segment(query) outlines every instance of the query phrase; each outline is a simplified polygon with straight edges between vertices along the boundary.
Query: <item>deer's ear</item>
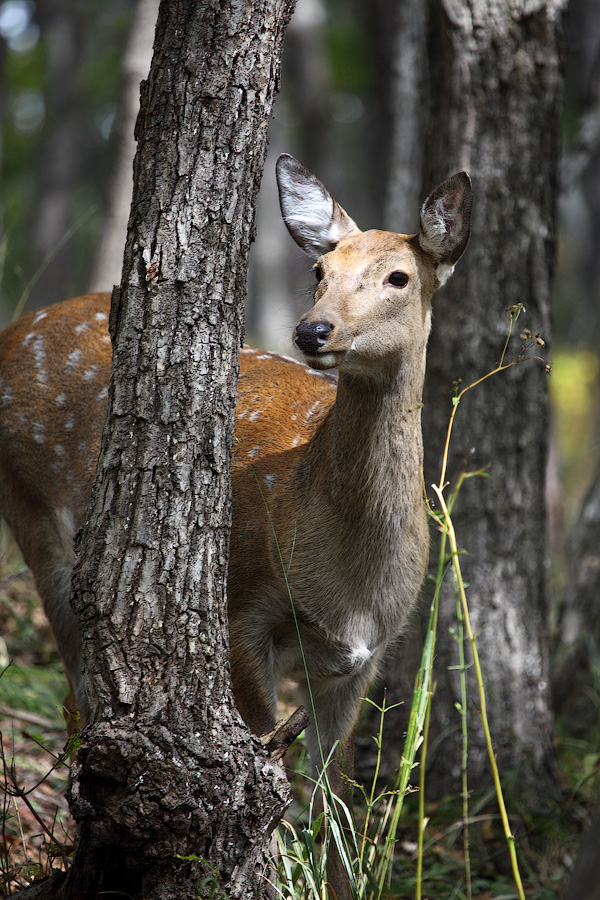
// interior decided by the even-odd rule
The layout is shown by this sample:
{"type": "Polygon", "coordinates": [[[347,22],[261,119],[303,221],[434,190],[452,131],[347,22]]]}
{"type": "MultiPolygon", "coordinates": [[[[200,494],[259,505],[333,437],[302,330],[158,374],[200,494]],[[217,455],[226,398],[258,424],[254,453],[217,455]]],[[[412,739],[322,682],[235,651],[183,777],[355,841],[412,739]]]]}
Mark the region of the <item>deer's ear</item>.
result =
{"type": "Polygon", "coordinates": [[[315,259],[332,250],[342,238],[359,231],[358,227],[332,196],[320,180],[289,154],[282,154],[277,161],[276,172],[281,210],[284,221],[292,237],[305,252],[315,259]]]}
{"type": "Polygon", "coordinates": [[[472,189],[470,176],[465,172],[460,172],[442,183],[432,192],[423,205],[420,220],[421,228],[418,238],[421,248],[434,257],[437,264],[436,274],[441,286],[445,283],[452,273],[455,265],[463,254],[468,243],[471,225],[472,189]]]}

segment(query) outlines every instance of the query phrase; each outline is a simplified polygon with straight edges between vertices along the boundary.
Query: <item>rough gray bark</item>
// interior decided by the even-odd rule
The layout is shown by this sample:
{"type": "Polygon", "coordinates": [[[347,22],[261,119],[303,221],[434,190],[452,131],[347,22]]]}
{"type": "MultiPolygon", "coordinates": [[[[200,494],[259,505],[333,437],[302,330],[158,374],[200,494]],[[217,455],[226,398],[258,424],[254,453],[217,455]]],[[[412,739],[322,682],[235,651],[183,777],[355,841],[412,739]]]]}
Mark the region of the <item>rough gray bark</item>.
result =
{"type": "MultiPolygon", "coordinates": [[[[463,168],[471,172],[474,188],[474,216],[471,243],[461,267],[434,303],[434,326],[429,348],[423,420],[427,485],[437,482],[455,380],[467,385],[494,367],[500,355],[508,326],[507,307],[522,302],[527,309],[517,331],[525,327],[549,340],[549,290],[553,270],[560,112],[562,95],[562,48],[565,0],[505,3],[470,0],[432,0],[429,5],[427,50],[429,79],[420,194],[449,173],[463,168]]],[[[547,598],[544,491],[547,426],[547,389],[544,365],[530,362],[484,384],[461,402],[452,443],[449,478],[452,484],[466,464],[471,469],[487,466],[490,479],[472,478],[464,486],[453,516],[459,541],[467,553],[462,562],[486,680],[491,725],[501,770],[519,777],[519,792],[529,791],[536,801],[543,801],[546,768],[551,764],[551,726],[546,615],[547,598]]],[[[458,673],[447,670],[458,663],[456,646],[447,631],[455,622],[455,600],[449,591],[442,600],[436,666],[437,690],[432,714],[433,740],[443,749],[433,757],[428,784],[433,795],[460,791],[460,721],[454,705],[460,700],[458,673]]],[[[476,787],[488,778],[487,754],[477,714],[470,702],[469,782],[476,787]]],[[[405,666],[403,645],[387,670],[388,702],[408,698],[414,675],[413,668],[397,694],[394,665],[405,666]]],[[[397,752],[401,751],[401,716],[388,720],[389,734],[398,728],[397,752]]],[[[468,698],[476,697],[475,685],[469,676],[468,698]]],[[[414,658],[414,640],[407,656],[414,658]]]]}
{"type": "Polygon", "coordinates": [[[230,469],[237,362],[248,250],[253,226],[253,206],[266,151],[268,119],[277,82],[282,41],[293,0],[172,2],[162,0],[158,19],[155,52],[138,122],[133,199],[121,286],[114,294],[111,323],[114,351],[108,416],[90,512],[80,540],[81,562],[74,576],[73,600],[82,622],[92,723],[85,731],[71,790],[71,805],[79,826],[78,848],[62,896],[79,900],[112,890],[147,899],[202,895],[215,880],[217,896],[253,897],[265,892],[268,833],[286,805],[287,785],[281,769],[273,765],[234,710],[228,676],[225,584],[230,510],[230,469]]]}

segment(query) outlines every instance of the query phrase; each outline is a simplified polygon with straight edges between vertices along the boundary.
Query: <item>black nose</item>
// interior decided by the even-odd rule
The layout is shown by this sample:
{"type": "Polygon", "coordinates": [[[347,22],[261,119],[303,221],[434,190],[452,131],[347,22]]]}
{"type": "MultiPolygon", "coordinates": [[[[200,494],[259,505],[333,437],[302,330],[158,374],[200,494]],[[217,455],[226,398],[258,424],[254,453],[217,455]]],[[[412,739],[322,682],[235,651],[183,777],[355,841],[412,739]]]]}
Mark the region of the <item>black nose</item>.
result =
{"type": "Polygon", "coordinates": [[[333,327],[332,323],[322,322],[300,322],[296,327],[296,332],[294,340],[299,349],[306,354],[316,354],[326,344],[333,327]]]}

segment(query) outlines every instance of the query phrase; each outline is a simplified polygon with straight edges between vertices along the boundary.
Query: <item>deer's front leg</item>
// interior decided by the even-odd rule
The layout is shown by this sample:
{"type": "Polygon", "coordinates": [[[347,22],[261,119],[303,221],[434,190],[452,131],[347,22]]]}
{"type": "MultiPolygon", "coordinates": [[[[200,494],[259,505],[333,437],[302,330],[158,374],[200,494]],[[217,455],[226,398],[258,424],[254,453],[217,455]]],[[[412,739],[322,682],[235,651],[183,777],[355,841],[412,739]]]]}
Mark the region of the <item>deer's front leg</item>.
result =
{"type": "Polygon", "coordinates": [[[353,841],[344,833],[348,826],[348,820],[342,804],[352,813],[352,804],[354,765],[354,746],[356,730],[364,698],[367,693],[374,666],[367,666],[367,670],[322,680],[312,679],[310,694],[306,685],[301,686],[302,698],[312,722],[306,733],[311,760],[316,769],[321,772],[326,765],[326,779],[328,786],[324,788],[325,805],[329,807],[329,816],[337,821],[341,828],[341,838],[347,849],[348,862],[343,861],[332,834],[329,844],[327,862],[327,875],[338,900],[352,900],[353,894],[347,869],[353,858],[353,841]],[[315,706],[311,710],[310,695],[315,706]]]}

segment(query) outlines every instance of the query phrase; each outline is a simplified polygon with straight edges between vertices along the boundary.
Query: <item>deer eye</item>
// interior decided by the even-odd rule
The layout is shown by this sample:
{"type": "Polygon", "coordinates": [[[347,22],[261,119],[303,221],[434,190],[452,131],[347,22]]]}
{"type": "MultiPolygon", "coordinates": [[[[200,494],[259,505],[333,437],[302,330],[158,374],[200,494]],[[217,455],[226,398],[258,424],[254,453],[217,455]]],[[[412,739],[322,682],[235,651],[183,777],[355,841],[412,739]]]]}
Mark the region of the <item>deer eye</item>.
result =
{"type": "Polygon", "coordinates": [[[388,279],[388,283],[396,287],[402,288],[407,285],[409,280],[409,276],[404,272],[400,271],[396,271],[391,273],[388,279]]]}
{"type": "Polygon", "coordinates": [[[314,273],[317,283],[321,281],[323,276],[323,274],[321,269],[318,265],[314,265],[311,271],[314,273]]]}

